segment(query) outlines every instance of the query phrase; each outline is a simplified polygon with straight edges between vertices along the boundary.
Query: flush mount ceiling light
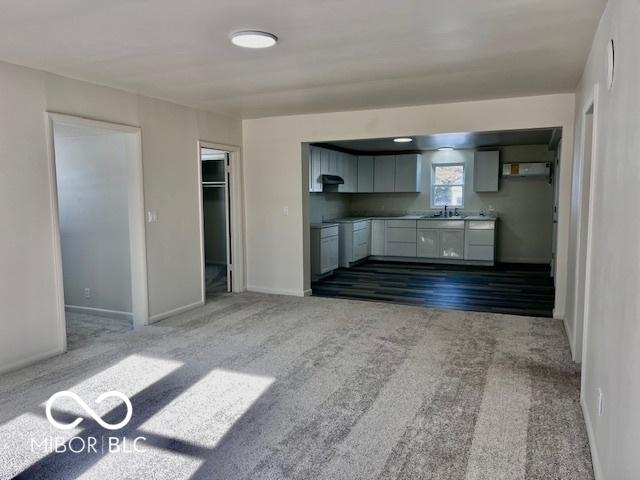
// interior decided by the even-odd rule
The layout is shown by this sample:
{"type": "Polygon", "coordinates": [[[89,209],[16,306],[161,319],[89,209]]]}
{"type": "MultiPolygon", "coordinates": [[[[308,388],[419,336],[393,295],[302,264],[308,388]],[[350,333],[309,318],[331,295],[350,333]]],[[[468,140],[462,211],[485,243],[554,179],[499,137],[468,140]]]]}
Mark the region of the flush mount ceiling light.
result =
{"type": "Polygon", "coordinates": [[[438,151],[452,151],[455,149],[452,147],[442,147],[438,148],[438,151]]]}
{"type": "Polygon", "coordinates": [[[277,36],[267,32],[251,30],[233,32],[230,36],[230,40],[234,45],[245,48],[259,49],[271,47],[275,45],[278,39],[277,36]]]}
{"type": "Polygon", "coordinates": [[[412,142],[412,139],[408,137],[400,137],[398,138],[394,138],[394,140],[393,141],[397,143],[408,143],[412,142]]]}

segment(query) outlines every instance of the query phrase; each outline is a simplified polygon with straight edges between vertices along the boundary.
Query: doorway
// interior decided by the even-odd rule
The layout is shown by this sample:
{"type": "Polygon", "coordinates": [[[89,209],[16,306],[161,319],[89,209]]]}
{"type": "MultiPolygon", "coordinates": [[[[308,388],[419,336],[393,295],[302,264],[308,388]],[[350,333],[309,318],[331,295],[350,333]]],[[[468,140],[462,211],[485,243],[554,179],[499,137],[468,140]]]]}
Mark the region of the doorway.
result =
{"type": "Polygon", "coordinates": [[[581,363],[583,356],[583,340],[587,322],[587,311],[589,276],[590,225],[591,221],[590,215],[592,210],[591,199],[592,184],[593,180],[592,175],[595,149],[593,145],[595,124],[594,116],[595,108],[595,97],[584,110],[583,121],[582,155],[575,174],[578,182],[576,195],[574,199],[577,203],[576,248],[574,304],[573,308],[575,360],[581,363]]]}
{"type": "Polygon", "coordinates": [[[55,196],[57,231],[58,296],[61,307],[60,313],[67,349],[74,349],[94,343],[105,335],[129,330],[148,324],[148,308],[140,133],[139,128],[48,113],[51,144],[52,190],[55,196]]]}
{"type": "Polygon", "coordinates": [[[230,158],[231,152],[200,143],[200,172],[202,196],[202,236],[203,250],[204,292],[205,301],[225,293],[231,292],[233,283],[231,223],[231,179],[230,158]]]}

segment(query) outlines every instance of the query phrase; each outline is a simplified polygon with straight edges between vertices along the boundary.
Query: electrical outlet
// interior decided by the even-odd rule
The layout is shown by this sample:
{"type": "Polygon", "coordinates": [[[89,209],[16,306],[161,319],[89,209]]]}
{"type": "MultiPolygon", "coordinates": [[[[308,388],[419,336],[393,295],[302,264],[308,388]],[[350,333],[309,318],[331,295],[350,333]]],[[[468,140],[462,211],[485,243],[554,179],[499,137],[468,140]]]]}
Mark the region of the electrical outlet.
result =
{"type": "Polygon", "coordinates": [[[597,408],[598,416],[602,416],[604,412],[604,399],[602,390],[598,387],[597,400],[597,408]]]}
{"type": "Polygon", "coordinates": [[[289,214],[289,208],[288,206],[284,206],[283,209],[283,214],[286,216],[290,215],[289,214]]]}
{"type": "Polygon", "coordinates": [[[90,299],[91,297],[91,289],[89,288],[84,288],[84,298],[86,299],[90,299]]]}
{"type": "Polygon", "coordinates": [[[149,210],[147,213],[147,217],[148,223],[157,223],[158,221],[158,212],[155,210],[149,210]]]}

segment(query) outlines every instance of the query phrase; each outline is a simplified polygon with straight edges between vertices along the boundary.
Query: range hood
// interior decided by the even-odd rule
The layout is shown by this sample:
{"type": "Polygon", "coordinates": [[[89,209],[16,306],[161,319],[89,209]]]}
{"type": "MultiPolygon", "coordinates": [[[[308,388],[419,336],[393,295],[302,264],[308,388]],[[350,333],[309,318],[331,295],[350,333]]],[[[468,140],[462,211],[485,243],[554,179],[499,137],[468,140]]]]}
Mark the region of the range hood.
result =
{"type": "Polygon", "coordinates": [[[326,175],[321,175],[320,179],[322,184],[325,185],[337,185],[344,184],[344,180],[342,177],[335,175],[328,175],[324,174],[326,175]]]}

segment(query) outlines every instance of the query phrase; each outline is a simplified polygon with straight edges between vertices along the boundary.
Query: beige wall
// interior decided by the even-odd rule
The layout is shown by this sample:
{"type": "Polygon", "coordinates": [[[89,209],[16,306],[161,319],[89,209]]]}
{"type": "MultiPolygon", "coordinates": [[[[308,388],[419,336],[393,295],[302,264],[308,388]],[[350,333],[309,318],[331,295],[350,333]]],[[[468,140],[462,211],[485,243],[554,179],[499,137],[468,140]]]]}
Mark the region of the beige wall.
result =
{"type": "Polygon", "coordinates": [[[308,244],[308,187],[302,181],[309,165],[300,157],[306,158],[302,142],[316,142],[452,132],[483,131],[548,127],[563,127],[565,134],[561,178],[561,206],[560,210],[556,315],[562,316],[564,312],[568,226],[568,213],[571,173],[574,94],[553,95],[350,112],[275,117],[243,121],[243,139],[245,166],[245,189],[247,233],[247,284],[249,289],[301,295],[309,288],[308,244]]]}
{"type": "Polygon", "coordinates": [[[233,145],[241,145],[242,126],[240,121],[125,92],[0,62],[0,91],[12,93],[0,96],[0,209],[3,224],[0,239],[0,330],[0,372],[61,351],[63,345],[62,326],[57,323],[57,304],[53,247],[52,204],[49,188],[45,110],[142,127],[145,208],[158,210],[159,222],[147,226],[147,239],[149,306],[152,319],[201,300],[201,282],[197,171],[198,160],[197,139],[233,145]]]}
{"type": "MultiPolygon", "coordinates": [[[[593,166],[591,251],[589,256],[591,284],[588,293],[586,329],[584,334],[582,401],[591,441],[594,463],[598,479],[632,480],[639,477],[640,461],[637,450],[640,443],[640,380],[640,275],[640,217],[636,211],[640,201],[640,168],[638,158],[640,149],[640,65],[638,59],[640,4],[637,0],[611,0],[600,23],[576,99],[576,123],[575,162],[582,162],[583,112],[590,102],[596,83],[599,90],[595,123],[595,162],[593,166]],[[615,82],[612,91],[606,88],[606,45],[611,37],[615,40],[615,82]],[[603,416],[598,415],[597,406],[598,388],[603,392],[603,416]]],[[[575,342],[579,319],[567,318],[569,337],[575,342]]],[[[569,250],[575,253],[575,244],[569,250]]]]}

